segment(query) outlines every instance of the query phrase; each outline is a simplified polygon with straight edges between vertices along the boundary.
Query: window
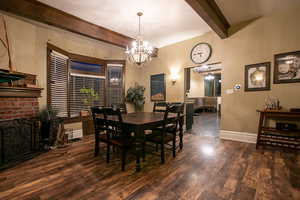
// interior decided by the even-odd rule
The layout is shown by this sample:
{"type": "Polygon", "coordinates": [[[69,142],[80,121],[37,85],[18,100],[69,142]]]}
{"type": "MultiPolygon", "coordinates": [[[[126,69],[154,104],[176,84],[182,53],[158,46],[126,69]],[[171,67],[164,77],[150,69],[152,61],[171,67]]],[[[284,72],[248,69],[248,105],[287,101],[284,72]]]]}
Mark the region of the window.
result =
{"type": "Polygon", "coordinates": [[[68,96],[66,90],[67,92],[68,84],[68,57],[59,53],[55,51],[51,51],[49,56],[48,81],[48,104],[50,103],[51,107],[55,110],[58,111],[58,116],[63,117],[68,117],[68,112],[67,108],[68,96]]]}
{"type": "Polygon", "coordinates": [[[78,116],[81,110],[89,110],[90,107],[97,106],[105,106],[105,77],[101,76],[101,72],[104,67],[103,65],[86,63],[82,62],[70,61],[70,82],[69,86],[70,116],[74,117],[78,116]]]}
{"type": "Polygon", "coordinates": [[[123,74],[125,64],[123,61],[113,62],[118,64],[108,64],[103,60],[82,56],[67,53],[58,48],[48,44],[48,103],[54,110],[58,111],[58,116],[63,117],[76,117],[80,115],[80,111],[84,110],[88,110],[93,106],[104,106],[123,103],[124,99],[123,74]]]}
{"type": "Polygon", "coordinates": [[[221,74],[214,74],[214,79],[210,80],[205,80],[204,82],[205,92],[205,96],[209,97],[214,96],[221,96],[221,74]]]}
{"type": "Polygon", "coordinates": [[[123,65],[119,64],[108,64],[107,67],[108,86],[107,89],[107,102],[111,103],[109,104],[111,105],[115,104],[119,104],[123,103],[124,99],[123,86],[123,65]]]}

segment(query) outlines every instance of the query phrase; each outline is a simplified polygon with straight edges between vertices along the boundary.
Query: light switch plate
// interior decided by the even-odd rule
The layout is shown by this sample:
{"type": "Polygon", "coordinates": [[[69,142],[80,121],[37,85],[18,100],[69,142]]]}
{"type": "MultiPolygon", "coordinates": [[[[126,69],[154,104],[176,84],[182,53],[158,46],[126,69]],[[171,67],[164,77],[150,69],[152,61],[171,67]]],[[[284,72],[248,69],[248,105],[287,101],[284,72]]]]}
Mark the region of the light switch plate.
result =
{"type": "Polygon", "coordinates": [[[234,92],[234,90],[232,89],[227,89],[226,92],[226,94],[233,94],[234,92]]]}

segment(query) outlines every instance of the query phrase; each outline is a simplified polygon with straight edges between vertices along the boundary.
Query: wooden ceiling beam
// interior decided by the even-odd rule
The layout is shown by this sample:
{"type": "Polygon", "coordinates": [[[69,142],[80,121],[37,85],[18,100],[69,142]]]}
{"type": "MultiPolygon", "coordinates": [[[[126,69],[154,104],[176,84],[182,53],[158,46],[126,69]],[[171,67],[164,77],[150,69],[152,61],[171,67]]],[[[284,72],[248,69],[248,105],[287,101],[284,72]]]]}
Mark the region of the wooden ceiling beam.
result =
{"type": "Polygon", "coordinates": [[[91,23],[62,11],[42,3],[35,0],[0,0],[0,10],[2,10],[11,13],[43,23],[76,33],[81,35],[124,48],[131,43],[133,39],[121,34],[91,23]]]}
{"type": "Polygon", "coordinates": [[[228,29],[230,28],[230,24],[229,23],[214,0],[185,0],[197,13],[212,29],[214,31],[220,36],[220,38],[224,39],[228,37],[228,29]]]}

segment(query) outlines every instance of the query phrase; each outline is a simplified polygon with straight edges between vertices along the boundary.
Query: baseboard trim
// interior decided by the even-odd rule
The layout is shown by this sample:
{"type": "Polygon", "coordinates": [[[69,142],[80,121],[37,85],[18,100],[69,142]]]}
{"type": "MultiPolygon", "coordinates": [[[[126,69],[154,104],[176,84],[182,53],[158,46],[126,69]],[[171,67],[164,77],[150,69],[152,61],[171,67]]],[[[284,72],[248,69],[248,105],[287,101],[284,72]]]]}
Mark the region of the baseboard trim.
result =
{"type": "Polygon", "coordinates": [[[253,133],[241,132],[230,131],[224,130],[220,130],[220,139],[226,140],[230,140],[235,141],[247,143],[256,143],[257,138],[257,134],[253,133]]]}

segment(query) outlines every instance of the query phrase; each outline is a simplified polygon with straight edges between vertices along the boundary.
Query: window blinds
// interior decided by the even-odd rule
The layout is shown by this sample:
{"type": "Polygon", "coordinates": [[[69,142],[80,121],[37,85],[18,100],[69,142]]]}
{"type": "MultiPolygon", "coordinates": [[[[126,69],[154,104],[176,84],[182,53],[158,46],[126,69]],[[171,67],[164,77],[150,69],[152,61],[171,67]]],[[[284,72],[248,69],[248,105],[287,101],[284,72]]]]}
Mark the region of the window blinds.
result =
{"type": "Polygon", "coordinates": [[[107,97],[107,102],[110,104],[108,105],[120,104],[124,103],[123,84],[123,65],[113,64],[108,64],[107,73],[108,78],[107,97]]]}
{"type": "Polygon", "coordinates": [[[68,104],[67,106],[68,95],[67,91],[68,85],[68,57],[65,56],[59,53],[52,50],[50,53],[49,61],[50,69],[49,67],[48,80],[50,81],[48,86],[50,94],[49,95],[50,104],[51,108],[58,112],[58,116],[63,117],[68,117],[68,104]]]}
{"type": "Polygon", "coordinates": [[[74,117],[78,116],[81,110],[88,110],[93,106],[104,106],[105,104],[105,77],[98,76],[91,76],[82,74],[71,74],[70,79],[70,117],[74,117]],[[93,96],[85,93],[82,89],[88,89],[89,91],[93,90],[94,95],[93,96]]]}

